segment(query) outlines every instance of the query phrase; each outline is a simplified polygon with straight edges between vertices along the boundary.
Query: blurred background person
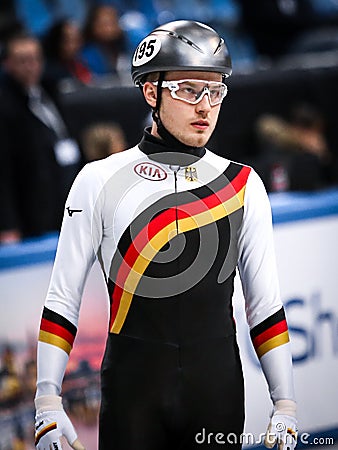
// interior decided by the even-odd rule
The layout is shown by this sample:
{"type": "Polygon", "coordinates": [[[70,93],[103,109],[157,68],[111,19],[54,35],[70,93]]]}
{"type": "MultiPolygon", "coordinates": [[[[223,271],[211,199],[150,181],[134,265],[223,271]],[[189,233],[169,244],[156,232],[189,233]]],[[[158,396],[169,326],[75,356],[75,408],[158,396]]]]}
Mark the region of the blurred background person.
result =
{"type": "Polygon", "coordinates": [[[264,114],[258,120],[256,125],[259,153],[259,161],[257,167],[264,181],[268,191],[303,190],[313,190],[328,186],[331,182],[331,176],[330,172],[333,159],[325,132],[325,119],[319,110],[307,103],[298,103],[292,108],[287,119],[271,114],[264,114]]]}
{"type": "Polygon", "coordinates": [[[118,67],[120,58],[124,57],[126,49],[126,37],[119,23],[119,18],[118,11],[112,6],[103,4],[99,4],[93,6],[88,15],[84,28],[85,45],[82,51],[82,57],[92,72],[98,76],[114,76],[118,78],[118,67]]]}
{"type": "Polygon", "coordinates": [[[89,68],[83,60],[80,55],[83,43],[82,33],[80,28],[75,22],[68,19],[62,19],[54,24],[49,30],[43,40],[46,59],[46,73],[48,78],[58,83],[58,86],[70,85],[74,87],[89,84],[92,80],[92,74],[89,68]]]}
{"type": "Polygon", "coordinates": [[[2,63],[5,75],[0,91],[0,196],[1,200],[0,223],[0,242],[15,242],[24,237],[36,236],[46,232],[59,229],[63,212],[63,205],[70,186],[81,165],[81,155],[78,145],[71,137],[55,91],[42,80],[43,66],[43,56],[39,40],[32,36],[20,33],[10,37],[4,47],[2,63]]]}
{"type": "Polygon", "coordinates": [[[120,152],[124,150],[128,147],[124,133],[121,127],[115,123],[98,123],[90,126],[85,129],[82,135],[82,147],[85,160],[89,162],[104,158],[109,156],[112,154],[120,152]]]}

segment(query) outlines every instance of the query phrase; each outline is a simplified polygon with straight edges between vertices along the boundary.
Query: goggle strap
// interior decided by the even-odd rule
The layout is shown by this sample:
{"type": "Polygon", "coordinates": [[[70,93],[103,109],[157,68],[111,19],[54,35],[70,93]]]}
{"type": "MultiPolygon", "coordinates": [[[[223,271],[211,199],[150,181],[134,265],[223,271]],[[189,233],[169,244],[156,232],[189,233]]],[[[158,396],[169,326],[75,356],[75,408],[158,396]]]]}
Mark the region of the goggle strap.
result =
{"type": "Polygon", "coordinates": [[[160,119],[159,114],[162,96],[162,82],[164,81],[165,73],[166,72],[160,72],[159,74],[159,78],[156,84],[157,86],[157,94],[156,103],[155,107],[152,112],[152,117],[156,124],[159,126],[160,119]]]}

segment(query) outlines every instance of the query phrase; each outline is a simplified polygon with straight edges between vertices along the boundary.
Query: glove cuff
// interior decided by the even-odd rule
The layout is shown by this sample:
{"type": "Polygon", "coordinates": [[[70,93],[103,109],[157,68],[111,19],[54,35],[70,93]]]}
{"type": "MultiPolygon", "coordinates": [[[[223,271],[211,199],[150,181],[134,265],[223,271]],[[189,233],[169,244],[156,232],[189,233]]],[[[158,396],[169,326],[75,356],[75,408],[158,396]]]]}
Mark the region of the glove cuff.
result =
{"type": "Polygon", "coordinates": [[[274,409],[273,414],[280,415],[287,415],[296,418],[296,413],[297,405],[295,401],[286,399],[282,399],[284,400],[277,400],[274,404],[274,409]]]}
{"type": "Polygon", "coordinates": [[[63,410],[62,399],[60,396],[54,395],[44,395],[38,397],[34,399],[35,406],[37,413],[41,413],[47,411],[61,411],[63,410]]]}

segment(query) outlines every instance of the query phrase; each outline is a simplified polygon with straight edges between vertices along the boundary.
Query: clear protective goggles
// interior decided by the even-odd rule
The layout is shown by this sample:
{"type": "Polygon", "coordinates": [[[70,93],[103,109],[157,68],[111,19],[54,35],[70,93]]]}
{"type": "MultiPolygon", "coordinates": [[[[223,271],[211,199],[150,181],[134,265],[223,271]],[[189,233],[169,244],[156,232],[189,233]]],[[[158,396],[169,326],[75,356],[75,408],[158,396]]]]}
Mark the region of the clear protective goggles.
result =
{"type": "MultiPolygon", "coordinates": [[[[174,80],[170,81],[164,80],[161,85],[164,88],[168,88],[173,99],[174,98],[192,104],[196,104],[201,101],[205,94],[207,94],[209,99],[210,105],[214,106],[221,103],[227,94],[228,90],[227,86],[221,82],[201,80],[191,79],[184,79],[180,80],[174,80]]],[[[152,82],[156,87],[158,85],[158,81],[152,82]]]]}

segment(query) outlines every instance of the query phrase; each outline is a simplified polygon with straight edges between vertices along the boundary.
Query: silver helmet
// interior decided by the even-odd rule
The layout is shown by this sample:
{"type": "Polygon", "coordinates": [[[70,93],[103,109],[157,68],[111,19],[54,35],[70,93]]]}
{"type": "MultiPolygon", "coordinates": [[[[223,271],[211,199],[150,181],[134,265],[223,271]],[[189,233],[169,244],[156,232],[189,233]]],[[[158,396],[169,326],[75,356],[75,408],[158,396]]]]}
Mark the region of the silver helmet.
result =
{"type": "Polygon", "coordinates": [[[202,23],[193,21],[182,20],[167,23],[160,26],[155,29],[146,37],[139,44],[134,53],[132,61],[132,78],[135,85],[139,86],[146,75],[153,72],[180,71],[178,70],[215,72],[222,73],[224,77],[230,76],[232,71],[231,60],[228,49],[224,41],[214,29],[202,23]]]}

